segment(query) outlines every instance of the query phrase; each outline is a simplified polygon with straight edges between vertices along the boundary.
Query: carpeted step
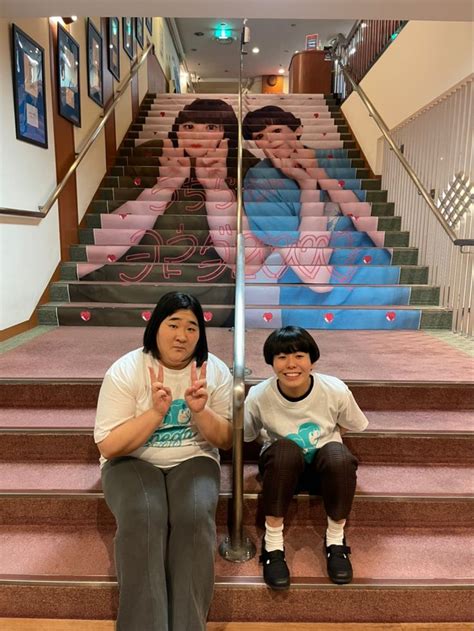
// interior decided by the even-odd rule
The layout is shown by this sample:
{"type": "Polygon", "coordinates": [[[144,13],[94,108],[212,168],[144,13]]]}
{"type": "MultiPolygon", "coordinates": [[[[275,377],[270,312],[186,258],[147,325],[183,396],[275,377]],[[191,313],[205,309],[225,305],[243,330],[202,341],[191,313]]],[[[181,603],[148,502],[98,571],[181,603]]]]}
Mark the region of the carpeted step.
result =
{"type": "MultiPolygon", "coordinates": [[[[209,620],[225,620],[232,611],[232,621],[315,622],[314,602],[318,602],[317,621],[346,622],[376,622],[388,619],[392,621],[464,621],[470,619],[473,601],[469,584],[472,579],[472,561],[469,555],[457,555],[458,550],[469,550],[469,530],[459,529],[449,535],[420,528],[408,531],[400,528],[349,528],[348,534],[355,576],[354,583],[342,588],[330,583],[326,575],[321,528],[291,526],[286,537],[286,555],[292,572],[293,586],[281,599],[264,585],[257,556],[245,564],[230,563],[216,556],[216,582],[209,620]],[[406,559],[416,559],[416,563],[407,563],[406,559]]],[[[41,531],[34,527],[6,529],[1,547],[5,570],[0,580],[0,616],[53,617],[83,619],[112,619],[116,617],[117,587],[114,574],[112,530],[100,531],[92,526],[77,528],[51,525],[41,531]],[[18,550],[29,552],[18,556],[18,550]]],[[[247,534],[258,544],[262,532],[248,527],[247,534]]],[[[218,530],[218,541],[223,539],[226,530],[218,530]]]]}
{"type": "MultiPolygon", "coordinates": [[[[452,431],[418,430],[404,431],[393,428],[383,431],[375,429],[372,425],[362,434],[348,433],[343,440],[357,457],[361,465],[368,466],[372,472],[376,471],[376,466],[388,466],[386,471],[381,467],[379,475],[373,472],[371,493],[387,492],[387,485],[391,485],[391,493],[399,493],[412,487],[406,481],[413,475],[413,484],[419,484],[418,489],[425,488],[426,493],[436,493],[436,487],[429,484],[439,485],[438,492],[474,493],[474,482],[472,464],[472,450],[474,443],[474,433],[466,426],[463,431],[452,431]],[[454,476],[445,470],[446,484],[439,483],[438,467],[459,467],[454,476]]],[[[52,466],[52,475],[60,463],[76,463],[80,465],[98,462],[98,451],[93,441],[91,428],[95,417],[95,410],[88,409],[89,417],[74,415],[73,420],[86,419],[90,426],[86,430],[75,427],[64,429],[53,427],[41,429],[33,428],[10,428],[0,425],[0,460],[3,473],[0,477],[0,489],[30,488],[48,490],[46,482],[40,477],[36,483],[28,482],[18,473],[14,473],[14,466],[21,467],[26,471],[34,471],[35,466],[52,466]],[[13,466],[9,474],[7,462],[13,466]]],[[[256,462],[260,448],[256,443],[244,444],[244,461],[256,462]]],[[[445,413],[445,426],[450,428],[452,412],[445,413]]],[[[222,461],[229,463],[232,456],[231,452],[223,452],[222,461]]],[[[30,410],[29,419],[45,417],[38,409],[34,415],[30,410]]],[[[245,486],[246,492],[255,492],[254,486],[245,486]]],[[[63,410],[64,422],[69,418],[67,410],[63,410]]],[[[360,491],[369,492],[368,488],[361,486],[360,491]]],[[[70,480],[65,476],[64,484],[70,484],[70,480]]],[[[392,418],[397,419],[396,413],[392,412],[392,418]]],[[[35,475],[31,474],[29,479],[33,480],[35,475]]],[[[372,412],[370,419],[377,416],[372,412]]]]}
{"type": "MultiPolygon", "coordinates": [[[[256,305],[245,310],[246,325],[253,328],[273,329],[282,322],[286,325],[297,325],[308,329],[343,330],[392,330],[451,329],[452,312],[446,308],[425,306],[420,309],[408,306],[371,306],[347,307],[339,305],[334,307],[313,305],[305,308],[282,304],[278,308],[256,305]]],[[[69,303],[51,302],[40,306],[38,311],[39,323],[43,325],[62,326],[143,326],[143,322],[148,320],[156,301],[152,303],[133,304],[85,302],[79,305],[69,303]]],[[[233,307],[210,304],[204,304],[205,318],[214,326],[233,327],[234,315],[233,307]]]]}

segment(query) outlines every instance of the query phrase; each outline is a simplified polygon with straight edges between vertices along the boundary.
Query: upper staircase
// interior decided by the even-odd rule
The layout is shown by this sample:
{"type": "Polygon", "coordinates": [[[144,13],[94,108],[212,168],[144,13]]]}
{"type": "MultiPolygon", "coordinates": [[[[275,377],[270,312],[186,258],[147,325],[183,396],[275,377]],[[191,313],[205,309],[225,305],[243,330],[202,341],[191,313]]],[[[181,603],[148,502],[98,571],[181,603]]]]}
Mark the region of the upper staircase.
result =
{"type": "MultiPolygon", "coordinates": [[[[417,249],[409,245],[409,234],[401,229],[401,221],[378,178],[370,175],[334,98],[321,95],[246,95],[243,114],[270,105],[292,113],[300,122],[297,168],[289,167],[285,158],[268,158],[256,139],[245,139],[243,156],[246,272],[246,325],[255,329],[291,324],[320,329],[395,329],[450,328],[452,313],[438,306],[439,288],[428,285],[428,268],[417,265],[417,249]]],[[[195,95],[150,95],[145,98],[138,117],[121,146],[116,163],[99,187],[80,232],[80,243],[71,247],[71,261],[62,263],[61,281],[51,287],[51,302],[40,308],[40,324],[141,326],[161,294],[174,287],[193,292],[200,300],[213,327],[233,325],[237,160],[237,122],[236,115],[211,109],[217,97],[237,110],[237,96],[199,95],[209,104],[198,112],[199,120],[216,121],[208,130],[178,123],[183,108],[195,101],[195,95]],[[214,131],[222,119],[225,133],[214,131]]],[[[279,136],[294,143],[288,126],[279,136]]]]}

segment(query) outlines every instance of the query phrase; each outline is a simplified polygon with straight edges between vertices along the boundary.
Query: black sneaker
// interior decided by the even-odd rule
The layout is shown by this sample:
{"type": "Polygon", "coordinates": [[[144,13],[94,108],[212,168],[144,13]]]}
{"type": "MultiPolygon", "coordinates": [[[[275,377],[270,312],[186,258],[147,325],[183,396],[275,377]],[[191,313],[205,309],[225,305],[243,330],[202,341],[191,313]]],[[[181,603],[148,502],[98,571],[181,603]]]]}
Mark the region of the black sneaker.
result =
{"type": "Polygon", "coordinates": [[[278,550],[267,552],[265,548],[264,538],[262,544],[262,553],[260,557],[260,561],[263,565],[263,576],[266,584],[271,588],[275,590],[284,590],[289,588],[290,584],[290,574],[286,563],[284,551],[278,550]]]}
{"type": "Polygon", "coordinates": [[[335,545],[325,546],[327,558],[327,570],[330,580],[337,584],[346,584],[351,582],[353,577],[353,572],[351,562],[348,555],[351,553],[350,547],[346,546],[344,540],[343,545],[335,545]]]}

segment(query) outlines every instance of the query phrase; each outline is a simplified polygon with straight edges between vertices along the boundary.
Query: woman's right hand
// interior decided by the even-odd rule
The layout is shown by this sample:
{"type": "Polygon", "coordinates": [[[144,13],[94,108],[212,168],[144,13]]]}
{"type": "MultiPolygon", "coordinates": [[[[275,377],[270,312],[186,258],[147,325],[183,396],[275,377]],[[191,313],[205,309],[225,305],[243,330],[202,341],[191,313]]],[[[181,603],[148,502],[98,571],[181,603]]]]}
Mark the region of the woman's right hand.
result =
{"type": "Polygon", "coordinates": [[[165,386],[163,382],[164,376],[163,366],[159,363],[158,373],[156,374],[152,367],[149,367],[149,371],[151,384],[151,389],[153,404],[153,408],[161,417],[160,424],[168,412],[168,411],[172,401],[172,394],[170,388],[165,386]]]}

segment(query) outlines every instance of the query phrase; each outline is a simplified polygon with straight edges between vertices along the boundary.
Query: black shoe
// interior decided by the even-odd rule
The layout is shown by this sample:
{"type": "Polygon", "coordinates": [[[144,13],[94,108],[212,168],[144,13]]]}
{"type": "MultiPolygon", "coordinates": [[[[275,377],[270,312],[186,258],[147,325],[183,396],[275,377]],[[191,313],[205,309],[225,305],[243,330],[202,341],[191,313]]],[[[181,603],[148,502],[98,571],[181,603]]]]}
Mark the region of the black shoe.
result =
{"type": "Polygon", "coordinates": [[[350,547],[346,546],[344,540],[342,545],[335,545],[325,546],[327,558],[327,570],[330,580],[337,584],[346,584],[351,582],[353,577],[353,572],[351,563],[348,555],[351,553],[350,547]]]}
{"type": "Polygon", "coordinates": [[[266,584],[271,588],[275,590],[286,590],[290,585],[290,576],[287,564],[286,563],[284,551],[278,550],[267,552],[265,548],[265,544],[263,539],[262,544],[262,553],[260,557],[260,561],[263,565],[263,576],[266,584]]]}

